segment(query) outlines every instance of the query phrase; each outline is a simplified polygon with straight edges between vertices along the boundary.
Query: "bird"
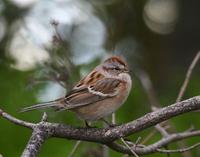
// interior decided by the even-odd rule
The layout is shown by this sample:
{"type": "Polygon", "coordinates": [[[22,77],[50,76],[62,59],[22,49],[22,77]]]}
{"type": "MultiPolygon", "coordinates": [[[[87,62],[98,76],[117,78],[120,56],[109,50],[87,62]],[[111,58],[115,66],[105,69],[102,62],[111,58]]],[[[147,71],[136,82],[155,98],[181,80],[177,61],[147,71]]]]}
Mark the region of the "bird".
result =
{"type": "Polygon", "coordinates": [[[107,123],[105,118],[116,111],[119,107],[123,105],[127,98],[131,90],[132,86],[132,80],[130,75],[130,71],[128,65],[126,61],[122,56],[113,55],[107,59],[102,63],[94,68],[91,72],[79,81],[65,97],[62,97],[52,101],[41,103],[27,107],[21,109],[21,112],[25,112],[37,109],[48,108],[53,108],[57,111],[63,111],[68,110],[76,113],[79,118],[85,121],[86,126],[89,126],[88,122],[102,120],[107,123]]]}

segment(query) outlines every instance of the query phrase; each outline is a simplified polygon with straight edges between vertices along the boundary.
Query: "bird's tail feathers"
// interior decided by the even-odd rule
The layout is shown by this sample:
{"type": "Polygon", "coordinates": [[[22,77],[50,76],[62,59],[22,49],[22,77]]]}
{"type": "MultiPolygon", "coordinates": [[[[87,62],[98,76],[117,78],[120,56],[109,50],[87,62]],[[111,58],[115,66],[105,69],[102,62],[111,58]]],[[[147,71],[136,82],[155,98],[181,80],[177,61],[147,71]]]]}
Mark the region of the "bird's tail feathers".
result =
{"type": "Polygon", "coordinates": [[[31,106],[25,107],[20,110],[21,113],[24,112],[32,111],[33,110],[47,108],[51,107],[55,108],[59,106],[60,106],[60,101],[56,100],[52,101],[36,104],[31,106]]]}

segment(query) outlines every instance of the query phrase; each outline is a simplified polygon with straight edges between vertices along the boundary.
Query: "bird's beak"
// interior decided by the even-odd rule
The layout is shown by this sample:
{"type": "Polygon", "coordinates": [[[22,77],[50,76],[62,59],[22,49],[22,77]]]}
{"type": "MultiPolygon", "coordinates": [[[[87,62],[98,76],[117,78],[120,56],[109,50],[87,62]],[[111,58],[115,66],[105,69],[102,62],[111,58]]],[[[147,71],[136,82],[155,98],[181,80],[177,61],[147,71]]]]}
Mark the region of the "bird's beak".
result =
{"type": "Polygon", "coordinates": [[[124,70],[125,73],[130,73],[132,71],[130,70],[124,70]]]}

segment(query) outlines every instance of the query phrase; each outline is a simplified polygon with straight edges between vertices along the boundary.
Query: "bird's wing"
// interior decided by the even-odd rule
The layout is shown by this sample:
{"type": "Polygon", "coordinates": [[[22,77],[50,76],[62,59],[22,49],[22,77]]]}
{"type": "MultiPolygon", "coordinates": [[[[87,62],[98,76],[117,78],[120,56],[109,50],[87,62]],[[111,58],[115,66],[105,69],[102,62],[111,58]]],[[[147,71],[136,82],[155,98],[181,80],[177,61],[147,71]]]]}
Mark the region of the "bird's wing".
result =
{"type": "Polygon", "coordinates": [[[25,112],[37,109],[52,107],[57,111],[61,111],[69,109],[71,109],[94,103],[98,101],[100,101],[107,98],[112,97],[118,94],[118,88],[121,82],[120,80],[112,78],[104,78],[102,79],[97,81],[93,84],[87,87],[83,86],[80,88],[75,88],[67,95],[63,98],[60,98],[56,100],[33,105],[34,106],[29,106],[22,109],[21,108],[21,112],[25,112]]]}
{"type": "Polygon", "coordinates": [[[88,87],[87,88],[77,89],[72,90],[65,98],[64,101],[66,105],[65,105],[64,109],[71,109],[87,105],[97,102],[110,97],[116,96],[118,93],[118,86],[120,85],[121,81],[117,79],[113,78],[105,78],[101,80],[100,80],[88,87]]]}

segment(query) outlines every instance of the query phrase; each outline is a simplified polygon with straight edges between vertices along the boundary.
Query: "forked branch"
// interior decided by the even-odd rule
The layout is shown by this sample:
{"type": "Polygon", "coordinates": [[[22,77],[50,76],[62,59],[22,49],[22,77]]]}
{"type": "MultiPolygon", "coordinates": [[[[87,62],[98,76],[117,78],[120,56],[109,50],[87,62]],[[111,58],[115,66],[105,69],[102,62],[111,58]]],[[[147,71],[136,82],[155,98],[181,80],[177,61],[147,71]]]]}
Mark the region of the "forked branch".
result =
{"type": "MultiPolygon", "coordinates": [[[[77,140],[87,141],[99,143],[107,145],[111,148],[119,152],[131,154],[132,152],[127,147],[116,144],[115,141],[123,137],[126,137],[130,135],[155,125],[173,117],[192,111],[200,109],[200,95],[192,98],[182,101],[147,114],[137,119],[119,126],[108,128],[77,128],[67,125],[47,122],[43,120],[42,122],[36,124],[23,121],[15,118],[1,110],[0,111],[0,115],[4,118],[18,125],[25,126],[23,127],[31,128],[33,131],[32,135],[26,147],[22,157],[34,157],[38,152],[41,146],[44,141],[51,137],[70,139],[77,140]]],[[[140,148],[139,146],[133,147],[135,152],[139,155],[147,154],[149,153],[158,152],[160,148],[172,142],[195,136],[200,136],[200,131],[187,131],[189,132],[178,133],[172,134],[160,140],[151,145],[140,148]]]]}

